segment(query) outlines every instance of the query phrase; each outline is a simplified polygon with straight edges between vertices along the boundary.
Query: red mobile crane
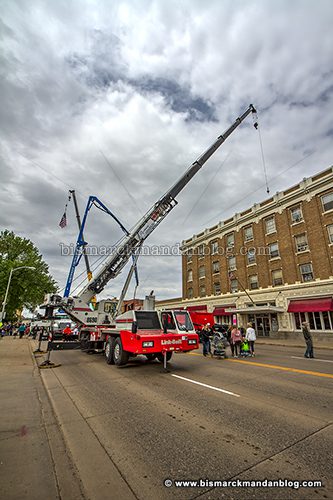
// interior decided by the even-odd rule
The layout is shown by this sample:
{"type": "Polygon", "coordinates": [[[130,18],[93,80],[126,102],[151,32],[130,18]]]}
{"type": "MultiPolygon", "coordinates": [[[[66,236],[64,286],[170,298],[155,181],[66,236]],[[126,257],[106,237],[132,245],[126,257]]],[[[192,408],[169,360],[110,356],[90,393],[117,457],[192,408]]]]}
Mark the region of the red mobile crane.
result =
{"type": "Polygon", "coordinates": [[[107,362],[118,366],[126,364],[129,357],[144,354],[149,359],[169,360],[174,351],[190,351],[199,347],[197,335],[188,312],[184,310],[178,311],[164,311],[159,314],[154,310],[153,304],[154,300],[152,296],[146,297],[144,311],[129,311],[119,316],[119,306],[114,316],[112,305],[109,301],[100,301],[94,311],[90,309],[89,304],[93,297],[102,291],[108,282],[118,276],[128,261],[133,257],[133,263],[122,293],[124,297],[139,256],[141,246],[147,238],[177,204],[176,197],[207,161],[230,135],[250,113],[257,113],[252,103],[245,112],[239,117],[234,122],[186,171],[174,185],[161,197],[123,238],[119,243],[115,252],[111,255],[98,273],[90,280],[82,291],[76,297],[62,297],[58,295],[48,295],[45,302],[46,316],[53,316],[54,308],[61,308],[75,321],[81,324],[80,339],[82,347],[88,350],[104,350],[107,362]]]}

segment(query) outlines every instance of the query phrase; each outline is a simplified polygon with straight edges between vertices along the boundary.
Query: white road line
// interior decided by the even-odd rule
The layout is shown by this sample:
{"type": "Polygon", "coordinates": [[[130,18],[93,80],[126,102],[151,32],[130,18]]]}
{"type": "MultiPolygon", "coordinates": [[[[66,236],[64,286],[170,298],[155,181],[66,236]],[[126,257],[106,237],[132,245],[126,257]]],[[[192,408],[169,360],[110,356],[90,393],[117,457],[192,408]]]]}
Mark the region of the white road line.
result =
{"type": "Polygon", "coordinates": [[[171,374],[171,376],[193,383],[213,390],[228,394],[236,397],[240,397],[240,395],[234,393],[229,391],[202,383],[199,382],[194,380],[183,377],[173,374],[171,374]]]}
{"type": "MultiPolygon", "coordinates": [[[[312,358],[314,362],[315,361],[326,362],[333,363],[333,360],[324,360],[322,359],[312,358]]],[[[296,359],[306,359],[305,357],[301,357],[291,356],[291,358],[296,359]]]]}

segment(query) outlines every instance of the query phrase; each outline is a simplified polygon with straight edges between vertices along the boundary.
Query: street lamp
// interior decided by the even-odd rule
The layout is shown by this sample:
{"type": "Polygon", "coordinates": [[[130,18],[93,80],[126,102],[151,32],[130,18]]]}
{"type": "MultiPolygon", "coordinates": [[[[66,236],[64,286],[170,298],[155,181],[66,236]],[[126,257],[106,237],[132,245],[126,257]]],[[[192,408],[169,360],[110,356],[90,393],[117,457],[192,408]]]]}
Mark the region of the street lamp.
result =
{"type": "Polygon", "coordinates": [[[5,315],[5,308],[7,301],[8,294],[12,276],[13,272],[14,272],[21,269],[27,269],[34,270],[37,268],[30,266],[19,266],[19,267],[11,269],[7,285],[4,301],[3,301],[1,314],[0,321],[1,321],[4,319],[5,315]]]}

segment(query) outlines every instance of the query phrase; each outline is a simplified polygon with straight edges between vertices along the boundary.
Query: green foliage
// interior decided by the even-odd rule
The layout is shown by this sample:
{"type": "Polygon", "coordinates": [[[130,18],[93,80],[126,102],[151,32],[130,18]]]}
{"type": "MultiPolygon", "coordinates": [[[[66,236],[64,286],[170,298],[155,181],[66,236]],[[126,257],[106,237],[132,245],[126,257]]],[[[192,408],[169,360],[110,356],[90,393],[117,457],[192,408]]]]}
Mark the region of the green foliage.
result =
{"type": "Polygon", "coordinates": [[[35,270],[24,269],[13,272],[6,307],[6,320],[15,319],[15,312],[25,307],[32,310],[42,303],[45,293],[54,293],[57,289],[57,285],[49,273],[48,265],[43,261],[42,256],[37,248],[29,239],[18,237],[11,231],[5,230],[0,233],[0,302],[3,302],[10,273],[10,270],[22,266],[28,266],[35,267],[35,270]]]}

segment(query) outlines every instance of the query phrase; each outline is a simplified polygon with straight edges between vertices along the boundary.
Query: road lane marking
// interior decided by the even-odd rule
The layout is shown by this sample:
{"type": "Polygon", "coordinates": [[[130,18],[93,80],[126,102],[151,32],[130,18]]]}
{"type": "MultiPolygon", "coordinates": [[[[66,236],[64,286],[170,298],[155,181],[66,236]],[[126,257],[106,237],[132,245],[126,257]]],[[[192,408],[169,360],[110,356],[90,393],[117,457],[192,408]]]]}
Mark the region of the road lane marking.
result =
{"type": "Polygon", "coordinates": [[[234,393],[220,388],[209,385],[190,379],[173,374],[170,375],[172,376],[182,380],[198,385],[208,388],[213,390],[231,395],[236,397],[240,397],[240,395],[234,393]]]}
{"type": "MultiPolygon", "coordinates": [[[[333,360],[326,360],[314,358],[310,358],[314,361],[326,362],[333,363],[333,360]]],[[[301,357],[291,356],[291,358],[296,359],[303,359],[303,360],[307,358],[303,357],[305,356],[301,357]]]]}
{"type": "MultiPolygon", "coordinates": [[[[286,367],[281,366],[255,362],[256,361],[247,361],[239,359],[225,359],[225,361],[252,365],[261,367],[265,367],[285,371],[310,375],[327,378],[332,378],[333,380],[333,374],[330,374],[298,369],[286,367]]],[[[196,353],[187,353],[190,355],[200,356],[200,354],[196,353]]]]}
{"type": "Polygon", "coordinates": [[[329,374],[317,372],[306,370],[297,369],[288,367],[284,367],[279,365],[274,365],[262,363],[260,363],[252,361],[247,361],[235,359],[227,359],[226,361],[252,365],[262,367],[270,368],[285,371],[304,374],[322,377],[328,378],[332,378],[333,380],[333,374],[329,374]]]}

